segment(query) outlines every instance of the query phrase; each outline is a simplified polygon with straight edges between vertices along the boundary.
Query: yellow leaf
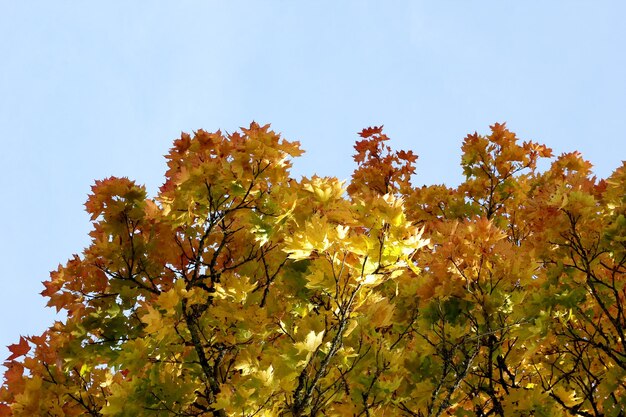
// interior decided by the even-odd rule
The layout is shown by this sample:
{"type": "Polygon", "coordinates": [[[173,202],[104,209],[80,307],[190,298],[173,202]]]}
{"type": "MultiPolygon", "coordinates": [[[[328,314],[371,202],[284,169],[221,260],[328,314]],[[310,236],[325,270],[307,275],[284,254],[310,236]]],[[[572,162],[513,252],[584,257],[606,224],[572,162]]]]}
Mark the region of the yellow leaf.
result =
{"type": "Polygon", "coordinates": [[[146,308],[148,312],[141,317],[141,321],[147,325],[145,329],[146,333],[153,333],[157,332],[163,328],[162,318],[160,313],[152,306],[148,305],[146,308]]]}
{"type": "Polygon", "coordinates": [[[86,364],[83,364],[80,369],[79,373],[81,377],[83,377],[88,373],[91,371],[91,367],[86,364]]]}
{"type": "Polygon", "coordinates": [[[366,286],[375,286],[379,284],[384,281],[385,275],[381,274],[369,274],[357,280],[363,285],[366,286]]]}
{"type": "Polygon", "coordinates": [[[266,387],[267,386],[271,385],[271,384],[273,380],[274,370],[272,365],[270,364],[268,368],[266,370],[260,371],[259,371],[257,375],[266,387]]]}
{"type": "Polygon", "coordinates": [[[159,306],[169,312],[175,308],[178,304],[180,300],[179,294],[177,293],[176,288],[173,288],[168,291],[161,293],[158,298],[158,302],[159,306]]]}
{"type": "Polygon", "coordinates": [[[323,330],[318,333],[312,330],[307,335],[303,342],[296,342],[295,346],[301,354],[303,352],[310,353],[315,352],[322,343],[324,334],[323,330]]]}

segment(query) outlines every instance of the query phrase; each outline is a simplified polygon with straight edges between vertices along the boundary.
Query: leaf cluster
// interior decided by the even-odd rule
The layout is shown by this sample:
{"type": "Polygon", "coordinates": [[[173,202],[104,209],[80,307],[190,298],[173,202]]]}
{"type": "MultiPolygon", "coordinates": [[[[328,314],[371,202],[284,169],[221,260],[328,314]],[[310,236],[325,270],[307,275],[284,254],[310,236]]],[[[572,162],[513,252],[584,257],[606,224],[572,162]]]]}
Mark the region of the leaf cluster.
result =
{"type": "Polygon", "coordinates": [[[457,187],[412,185],[417,157],[410,151],[393,151],[381,126],[363,129],[355,146],[356,167],[349,184],[330,177],[293,178],[290,174],[291,160],[302,153],[298,143],[286,141],[267,127],[254,123],[238,132],[182,134],[168,154],[165,181],[156,197],[148,198],[145,188],[126,178],[97,180],[85,206],[93,221],[90,246],[51,273],[42,295],[66,317],[38,336],[25,336],[11,346],[0,396],[0,416],[382,416],[624,416],[626,400],[626,162],[604,181],[593,177],[590,164],[575,152],[553,157],[550,148],[533,142],[522,142],[502,124],[495,124],[488,135],[469,134],[464,140],[461,164],[466,180],[457,187]],[[544,172],[536,169],[541,158],[551,163],[544,172]]]}

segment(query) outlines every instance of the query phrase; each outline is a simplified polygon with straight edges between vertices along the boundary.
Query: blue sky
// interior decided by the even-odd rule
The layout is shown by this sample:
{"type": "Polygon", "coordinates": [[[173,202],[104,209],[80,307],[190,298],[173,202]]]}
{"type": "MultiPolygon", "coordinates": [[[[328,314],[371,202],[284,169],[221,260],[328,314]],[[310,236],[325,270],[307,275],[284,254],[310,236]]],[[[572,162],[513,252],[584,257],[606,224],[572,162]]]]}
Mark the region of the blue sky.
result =
{"type": "MultiPolygon", "coordinates": [[[[352,170],[352,145],[362,127],[383,124],[397,149],[411,149],[419,154],[416,184],[445,183],[455,185],[461,180],[459,161],[461,140],[468,132],[486,133],[490,124],[503,121],[522,138],[542,142],[559,152],[578,150],[595,165],[598,176],[605,177],[626,158],[626,34],[624,2],[590,1],[511,2],[491,1],[284,1],[208,1],[152,2],[8,1],[0,2],[0,184],[2,195],[0,210],[0,346],[17,342],[20,334],[38,334],[56,319],[39,294],[50,270],[87,246],[90,224],[82,206],[94,180],[112,175],[129,177],[147,185],[152,195],[162,182],[165,166],[163,156],[181,131],[224,129],[230,132],[253,121],[269,123],[289,140],[300,140],[307,154],[295,162],[295,176],[318,174],[348,178],[352,170]]],[[[8,356],[8,350],[0,348],[1,358],[8,356]]]]}

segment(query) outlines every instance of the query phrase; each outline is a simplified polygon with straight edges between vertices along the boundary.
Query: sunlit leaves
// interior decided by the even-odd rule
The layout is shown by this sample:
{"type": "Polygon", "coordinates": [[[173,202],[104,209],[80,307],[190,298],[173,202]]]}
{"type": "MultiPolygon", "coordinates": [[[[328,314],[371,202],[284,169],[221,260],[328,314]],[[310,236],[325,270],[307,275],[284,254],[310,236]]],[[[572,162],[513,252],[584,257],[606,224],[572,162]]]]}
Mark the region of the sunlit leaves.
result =
{"type": "Polygon", "coordinates": [[[267,127],[255,123],[234,133],[199,131],[180,135],[167,156],[166,180],[155,199],[148,198],[145,188],[124,177],[97,181],[85,206],[93,222],[90,246],[51,273],[42,293],[50,306],[67,314],[40,336],[23,337],[11,347],[0,395],[0,415],[109,416],[430,416],[622,416],[626,397],[626,164],[602,181],[592,177],[591,164],[574,151],[552,159],[551,149],[532,141],[522,142],[502,124],[492,125],[490,135],[468,134],[463,143],[461,165],[466,180],[457,187],[440,185],[413,187],[411,181],[417,158],[411,151],[393,150],[381,126],[363,129],[355,146],[356,168],[350,182],[330,177],[291,178],[291,159],[302,153],[297,142],[288,142],[267,127]]]}

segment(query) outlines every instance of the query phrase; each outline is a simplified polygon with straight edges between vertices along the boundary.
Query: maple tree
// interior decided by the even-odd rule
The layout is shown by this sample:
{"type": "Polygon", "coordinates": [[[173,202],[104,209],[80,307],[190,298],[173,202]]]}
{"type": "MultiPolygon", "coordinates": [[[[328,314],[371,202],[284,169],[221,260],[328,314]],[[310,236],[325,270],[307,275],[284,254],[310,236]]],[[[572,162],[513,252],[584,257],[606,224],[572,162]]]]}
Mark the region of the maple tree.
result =
{"type": "Polygon", "coordinates": [[[604,181],[593,177],[590,164],[576,152],[553,157],[550,149],[534,142],[522,142],[502,124],[492,125],[490,135],[470,134],[464,139],[461,165],[466,180],[457,187],[439,185],[416,187],[411,182],[417,156],[410,151],[392,151],[380,126],[364,129],[355,147],[356,168],[349,184],[331,177],[291,178],[291,159],[302,153],[297,142],[285,141],[267,127],[254,123],[234,134],[199,132],[181,135],[169,153],[166,180],[156,198],[148,198],[145,188],[124,177],[97,181],[85,206],[93,222],[90,246],[51,274],[43,292],[50,306],[67,314],[41,335],[24,337],[10,347],[0,398],[0,416],[445,416],[625,416],[626,403],[626,162],[604,181]],[[547,170],[537,170],[538,160],[551,161],[547,170]]]}

